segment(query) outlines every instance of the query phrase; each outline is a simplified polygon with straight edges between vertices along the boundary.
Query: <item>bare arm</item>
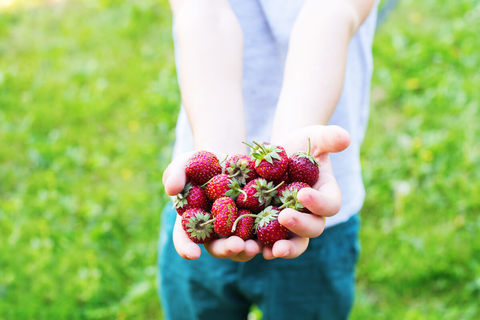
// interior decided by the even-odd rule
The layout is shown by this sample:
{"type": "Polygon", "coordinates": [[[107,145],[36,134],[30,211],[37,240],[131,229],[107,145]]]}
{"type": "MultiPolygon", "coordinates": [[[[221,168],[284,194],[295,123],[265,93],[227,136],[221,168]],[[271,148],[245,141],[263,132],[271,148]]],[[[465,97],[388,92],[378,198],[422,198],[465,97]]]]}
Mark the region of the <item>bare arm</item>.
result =
{"type": "Polygon", "coordinates": [[[341,207],[341,194],[334,176],[328,153],[341,151],[349,145],[349,134],[337,126],[326,126],[335,109],[342,90],[347,56],[348,44],[373,7],[374,0],[340,0],[336,1],[320,0],[306,0],[291,32],[288,55],[286,61],[283,84],[279,99],[272,132],[272,142],[283,145],[290,154],[297,151],[306,151],[308,137],[312,142],[312,153],[320,164],[321,177],[313,187],[302,189],[298,194],[298,200],[314,214],[310,215],[290,209],[283,210],[279,216],[279,222],[291,230],[296,236],[289,240],[282,240],[276,243],[272,249],[264,248],[264,256],[268,259],[277,257],[294,258],[305,252],[310,239],[322,234],[325,224],[324,217],[336,214],[341,207]]]}
{"type": "Polygon", "coordinates": [[[227,0],[171,0],[179,53],[178,57],[180,66],[179,75],[182,101],[185,107],[194,136],[195,149],[207,149],[213,152],[222,153],[231,153],[245,152],[245,147],[240,143],[245,140],[245,125],[242,92],[242,65],[243,43],[242,32],[236,17],[227,0]]]}
{"type": "MultiPolygon", "coordinates": [[[[171,0],[179,53],[178,57],[180,68],[179,73],[181,97],[191,125],[196,150],[204,149],[217,153],[217,155],[245,153],[246,149],[242,143],[246,138],[245,122],[242,93],[242,68],[243,38],[239,23],[227,0],[171,0]]],[[[218,239],[204,245],[211,255],[218,258],[228,258],[243,261],[253,258],[261,249],[254,240],[243,241],[240,237],[230,237],[226,239],[218,239]]],[[[182,190],[186,181],[184,169],[188,155],[184,154],[173,160],[164,173],[163,180],[167,194],[174,195],[182,190]]],[[[181,218],[177,216],[173,234],[174,245],[179,255],[187,259],[196,259],[201,255],[200,247],[188,238],[181,226],[181,218]]]]}
{"type": "Polygon", "coordinates": [[[287,134],[293,130],[313,125],[325,125],[330,118],[336,106],[342,90],[349,41],[354,35],[373,7],[375,0],[342,0],[338,1],[316,0],[306,0],[291,32],[289,47],[285,68],[284,79],[274,123],[273,135],[274,139],[287,134]]]}

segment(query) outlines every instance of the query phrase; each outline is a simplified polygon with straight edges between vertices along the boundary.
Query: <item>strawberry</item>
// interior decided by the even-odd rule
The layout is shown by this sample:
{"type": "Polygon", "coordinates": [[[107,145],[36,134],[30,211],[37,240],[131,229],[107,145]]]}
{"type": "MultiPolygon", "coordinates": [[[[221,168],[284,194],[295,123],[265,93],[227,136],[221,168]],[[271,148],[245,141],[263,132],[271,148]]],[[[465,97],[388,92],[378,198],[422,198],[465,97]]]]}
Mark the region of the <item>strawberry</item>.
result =
{"type": "Polygon", "coordinates": [[[261,213],[263,217],[257,221],[258,217],[256,220],[256,231],[258,239],[264,246],[271,247],[279,240],[287,239],[289,234],[289,230],[279,223],[278,219],[279,209],[275,207],[268,207],[261,213]]]}
{"type": "Polygon", "coordinates": [[[284,175],[278,183],[282,181],[286,184],[285,185],[291,182],[292,181],[294,180],[290,180],[289,173],[287,169],[284,175]]]}
{"type": "Polygon", "coordinates": [[[308,148],[307,152],[298,152],[293,155],[290,159],[289,163],[288,168],[289,177],[291,181],[297,181],[306,183],[312,187],[317,181],[319,177],[319,166],[318,162],[310,153],[310,149],[311,147],[309,138],[308,143],[308,148]]]}
{"type": "Polygon", "coordinates": [[[227,196],[233,198],[231,199],[236,199],[239,194],[243,192],[238,182],[235,178],[231,178],[225,174],[220,174],[213,177],[207,184],[205,189],[206,195],[209,200],[213,202],[219,198],[227,196]]]}
{"type": "Polygon", "coordinates": [[[248,215],[238,221],[236,228],[233,234],[234,235],[239,237],[243,239],[244,240],[252,239],[254,234],[254,232],[255,218],[251,216],[247,216],[252,213],[250,211],[245,209],[241,209],[240,211],[239,209],[238,216],[240,217],[244,215],[248,215]]]}
{"type": "Polygon", "coordinates": [[[280,200],[282,204],[280,208],[291,208],[301,212],[308,213],[312,213],[304,206],[298,201],[297,196],[298,191],[304,188],[310,187],[309,185],[303,182],[293,182],[286,187],[282,192],[280,196],[280,200]]]}
{"type": "Polygon", "coordinates": [[[232,234],[232,227],[234,223],[238,216],[238,212],[235,203],[231,198],[227,197],[223,197],[218,199],[213,203],[212,208],[212,214],[215,218],[214,225],[214,230],[218,235],[228,236],[232,234]]]}
{"type": "Polygon", "coordinates": [[[268,180],[277,181],[281,181],[285,173],[288,168],[289,159],[283,147],[265,143],[261,145],[255,142],[254,141],[255,146],[250,146],[252,149],[252,157],[256,159],[255,162],[255,169],[258,175],[268,180]]]}
{"type": "Polygon", "coordinates": [[[258,214],[244,214],[238,217],[233,226],[232,229],[234,233],[240,222],[248,217],[255,217],[255,228],[257,235],[258,240],[265,246],[272,247],[276,241],[288,238],[289,232],[285,227],[280,224],[278,220],[278,216],[280,209],[273,206],[269,206],[262,211],[258,214]]]}
{"type": "Polygon", "coordinates": [[[194,184],[200,185],[204,184],[216,175],[221,173],[222,171],[218,158],[213,154],[209,152],[205,151],[199,151],[192,156],[186,163],[185,172],[188,179],[190,181],[194,184]]]}
{"type": "Polygon", "coordinates": [[[211,214],[201,209],[197,208],[188,209],[183,213],[182,218],[182,226],[188,236],[193,242],[198,243],[205,243],[209,241],[215,237],[213,225],[211,218],[211,214]]]}
{"type": "Polygon", "coordinates": [[[281,200],[280,199],[282,196],[285,189],[286,191],[286,189],[288,185],[285,181],[283,184],[281,184],[277,190],[277,193],[272,200],[272,204],[277,206],[281,206],[283,204],[281,200]]]}
{"type": "Polygon", "coordinates": [[[236,201],[237,207],[247,209],[253,212],[258,212],[262,210],[271,203],[272,199],[277,193],[276,189],[280,187],[281,184],[274,187],[273,182],[268,182],[263,178],[256,178],[248,183],[243,189],[243,191],[238,197],[236,201]]]}
{"type": "Polygon", "coordinates": [[[195,208],[199,208],[204,210],[208,210],[208,202],[203,190],[198,186],[187,183],[181,193],[174,197],[174,206],[176,209],[178,214],[181,215],[188,209],[195,208]]]}
{"type": "Polygon", "coordinates": [[[255,169],[255,160],[249,155],[239,154],[228,158],[225,164],[225,173],[231,177],[235,177],[240,184],[244,186],[250,181],[258,177],[258,175],[255,169]]]}

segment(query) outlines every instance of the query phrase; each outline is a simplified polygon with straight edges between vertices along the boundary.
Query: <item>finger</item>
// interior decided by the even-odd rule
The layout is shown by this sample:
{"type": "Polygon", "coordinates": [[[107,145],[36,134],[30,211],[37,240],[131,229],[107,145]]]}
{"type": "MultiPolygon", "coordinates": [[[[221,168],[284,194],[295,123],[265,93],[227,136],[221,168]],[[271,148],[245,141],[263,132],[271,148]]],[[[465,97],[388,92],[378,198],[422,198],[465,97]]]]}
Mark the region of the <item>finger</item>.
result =
{"type": "Polygon", "coordinates": [[[334,178],[330,179],[332,180],[326,182],[317,189],[311,188],[304,188],[298,191],[297,198],[306,208],[316,215],[321,216],[332,216],[336,214],[340,209],[342,200],[341,193],[337,184],[334,178]]]}
{"type": "Polygon", "coordinates": [[[232,258],[232,260],[237,261],[242,261],[242,262],[251,260],[253,258],[261,251],[261,248],[260,244],[253,240],[249,240],[245,241],[245,251],[241,252],[236,256],[232,258]]]}
{"type": "MultiPolygon", "coordinates": [[[[338,152],[342,151],[347,148],[350,143],[350,136],[348,132],[344,129],[338,126],[334,125],[325,126],[319,125],[307,127],[306,130],[306,135],[310,138],[311,144],[311,153],[314,157],[318,157],[323,153],[338,152]]],[[[306,140],[305,144],[309,143],[306,140]]]]}
{"type": "Polygon", "coordinates": [[[264,247],[263,250],[263,255],[264,259],[269,260],[270,260],[277,258],[273,255],[272,248],[273,247],[264,247]]]}
{"type": "Polygon", "coordinates": [[[220,258],[232,258],[236,256],[245,249],[245,242],[240,237],[236,236],[232,236],[228,238],[217,239],[210,242],[204,245],[206,249],[213,257],[220,258]]]}
{"type": "Polygon", "coordinates": [[[280,240],[275,243],[272,249],[272,253],[274,257],[288,259],[292,259],[297,257],[301,255],[308,248],[309,238],[300,237],[296,236],[288,240],[280,240]]]}
{"type": "Polygon", "coordinates": [[[321,216],[299,212],[295,210],[291,209],[285,209],[280,212],[278,218],[279,222],[284,226],[294,233],[302,237],[313,238],[317,237],[324,231],[325,225],[325,218],[321,216]]]}
{"type": "Polygon", "coordinates": [[[201,251],[200,247],[196,244],[190,239],[189,239],[187,235],[183,229],[181,223],[181,217],[177,216],[174,227],[173,234],[173,240],[174,246],[177,252],[181,257],[190,260],[197,259],[201,256],[201,251]]]}
{"type": "Polygon", "coordinates": [[[185,153],[173,159],[164,172],[162,180],[165,188],[166,193],[169,195],[175,195],[181,192],[186,184],[185,165],[192,153],[185,153]]]}

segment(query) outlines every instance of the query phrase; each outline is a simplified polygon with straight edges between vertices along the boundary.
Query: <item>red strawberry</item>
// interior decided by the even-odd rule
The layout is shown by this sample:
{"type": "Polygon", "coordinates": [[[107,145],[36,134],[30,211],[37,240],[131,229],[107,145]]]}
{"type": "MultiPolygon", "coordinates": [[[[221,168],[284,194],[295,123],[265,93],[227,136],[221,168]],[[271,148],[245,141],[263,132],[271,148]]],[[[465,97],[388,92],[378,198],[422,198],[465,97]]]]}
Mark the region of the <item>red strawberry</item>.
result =
{"type": "Polygon", "coordinates": [[[249,155],[239,154],[228,158],[225,165],[225,173],[231,177],[235,177],[240,184],[243,185],[247,184],[250,181],[258,177],[254,164],[255,164],[255,160],[249,155]]]}
{"type": "Polygon", "coordinates": [[[235,178],[229,178],[229,176],[225,174],[220,174],[213,177],[207,184],[205,189],[206,195],[210,201],[214,201],[218,199],[225,196],[231,197],[232,199],[236,199],[238,195],[242,192],[242,190],[238,182],[235,178]]]}
{"type": "Polygon", "coordinates": [[[225,236],[228,236],[232,234],[232,227],[234,223],[238,216],[238,212],[235,203],[231,198],[227,197],[223,197],[218,199],[213,203],[212,208],[212,214],[215,219],[214,224],[214,229],[217,234],[225,236]]]}
{"type": "Polygon", "coordinates": [[[272,204],[277,206],[281,206],[283,204],[280,199],[282,196],[285,189],[286,191],[286,189],[288,185],[285,181],[283,184],[281,184],[277,190],[277,194],[274,197],[272,201],[272,204]]]}
{"type": "Polygon", "coordinates": [[[182,216],[182,226],[188,236],[193,242],[198,243],[205,243],[213,239],[215,235],[213,225],[211,218],[211,214],[201,209],[197,208],[193,208],[185,211],[182,216]]]}
{"type": "Polygon", "coordinates": [[[204,210],[208,210],[208,202],[203,190],[198,186],[187,183],[182,192],[177,195],[174,199],[174,205],[176,209],[178,214],[181,215],[188,209],[195,208],[199,208],[204,210]]]}
{"type": "Polygon", "coordinates": [[[289,233],[288,229],[287,229],[278,222],[278,216],[280,209],[276,207],[270,206],[258,214],[244,214],[238,218],[235,222],[233,226],[233,231],[236,232],[236,229],[241,221],[250,217],[255,217],[255,227],[258,239],[264,246],[272,247],[276,241],[288,238],[289,233]]]}
{"type": "Polygon", "coordinates": [[[319,177],[319,167],[318,162],[310,153],[310,138],[308,141],[308,148],[307,152],[298,152],[293,155],[290,159],[289,163],[288,168],[289,177],[291,181],[297,181],[304,182],[311,186],[313,186],[317,181],[319,177]]]}
{"type": "Polygon", "coordinates": [[[278,221],[278,214],[280,211],[274,207],[269,207],[261,212],[268,211],[268,208],[272,208],[270,213],[263,218],[257,223],[255,220],[257,227],[257,237],[260,242],[265,246],[269,247],[273,247],[273,244],[279,240],[288,239],[288,229],[281,225],[278,221]]]}
{"type": "Polygon", "coordinates": [[[186,164],[185,171],[188,180],[195,184],[200,185],[204,184],[216,175],[221,173],[222,171],[218,158],[213,154],[209,152],[205,151],[201,151],[196,153],[188,160],[186,164]]]}
{"type": "MultiPolygon", "coordinates": [[[[237,236],[243,239],[244,240],[252,239],[254,234],[254,232],[255,218],[251,216],[246,216],[239,220],[237,224],[234,232],[233,235],[237,236]]],[[[238,214],[239,216],[251,214],[251,212],[245,209],[241,209],[238,214]]]]}
{"type": "Polygon", "coordinates": [[[251,181],[243,188],[243,192],[239,195],[236,201],[238,207],[246,209],[256,213],[262,210],[271,203],[272,199],[277,193],[276,189],[280,187],[281,185],[274,187],[273,182],[269,182],[262,178],[258,178],[251,181]]]}
{"type": "Polygon", "coordinates": [[[297,196],[298,191],[304,188],[310,187],[309,185],[303,182],[293,182],[287,186],[285,190],[283,190],[279,200],[282,202],[282,206],[279,208],[291,208],[301,212],[308,213],[312,213],[304,206],[298,201],[297,196]]]}
{"type": "Polygon", "coordinates": [[[261,145],[255,142],[254,141],[255,146],[251,146],[252,150],[252,157],[256,159],[255,162],[255,169],[258,174],[262,177],[268,180],[277,181],[281,181],[285,173],[288,168],[289,159],[283,147],[265,143],[261,145]]]}
{"type": "Polygon", "coordinates": [[[278,183],[281,183],[279,182],[283,181],[285,185],[289,183],[290,183],[291,180],[290,179],[288,170],[286,170],[284,175],[278,183]]]}

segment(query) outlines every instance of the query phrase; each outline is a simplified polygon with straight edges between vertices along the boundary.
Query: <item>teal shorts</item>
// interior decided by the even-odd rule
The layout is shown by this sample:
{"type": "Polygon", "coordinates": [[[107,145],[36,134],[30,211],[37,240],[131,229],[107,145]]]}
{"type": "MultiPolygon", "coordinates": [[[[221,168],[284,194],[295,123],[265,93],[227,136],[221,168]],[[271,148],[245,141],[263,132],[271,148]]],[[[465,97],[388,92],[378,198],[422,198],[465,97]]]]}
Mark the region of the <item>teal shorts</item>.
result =
{"type": "Polygon", "coordinates": [[[249,262],[236,262],[226,259],[217,259],[210,256],[202,246],[202,255],[198,260],[188,261],[177,255],[172,242],[172,233],[176,212],[168,206],[164,211],[159,246],[159,290],[165,317],[172,320],[219,319],[246,319],[251,306],[256,305],[263,313],[263,319],[293,319],[297,320],[310,319],[347,319],[353,304],[354,290],[354,273],[359,251],[358,237],[359,225],[358,213],[351,217],[348,221],[326,229],[320,237],[311,240],[307,251],[296,259],[275,259],[267,262],[260,254],[249,262]]]}

